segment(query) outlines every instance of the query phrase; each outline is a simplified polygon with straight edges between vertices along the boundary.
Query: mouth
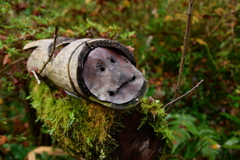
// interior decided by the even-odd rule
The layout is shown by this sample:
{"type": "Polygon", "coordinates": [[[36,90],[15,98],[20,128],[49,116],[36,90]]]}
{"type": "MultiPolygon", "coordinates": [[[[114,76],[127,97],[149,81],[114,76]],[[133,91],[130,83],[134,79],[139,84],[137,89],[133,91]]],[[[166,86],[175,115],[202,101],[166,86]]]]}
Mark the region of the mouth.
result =
{"type": "Polygon", "coordinates": [[[135,81],[136,77],[137,76],[133,76],[131,79],[123,83],[122,84],[119,88],[118,87],[116,91],[109,91],[109,95],[112,96],[113,96],[117,93],[123,88],[130,83],[134,81],[135,81]]]}

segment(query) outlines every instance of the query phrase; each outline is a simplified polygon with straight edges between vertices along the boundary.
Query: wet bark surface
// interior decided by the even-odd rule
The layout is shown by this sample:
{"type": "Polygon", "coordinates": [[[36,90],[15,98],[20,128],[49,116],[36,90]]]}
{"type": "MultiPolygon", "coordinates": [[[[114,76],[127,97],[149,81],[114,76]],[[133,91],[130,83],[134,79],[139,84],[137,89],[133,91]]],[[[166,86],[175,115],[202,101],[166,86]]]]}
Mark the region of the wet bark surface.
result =
{"type": "Polygon", "coordinates": [[[117,157],[121,160],[158,160],[161,155],[161,151],[163,151],[165,144],[165,140],[162,140],[154,134],[153,135],[154,131],[153,129],[148,123],[144,124],[139,130],[138,128],[141,123],[141,119],[145,116],[140,114],[140,113],[136,111],[132,111],[131,114],[126,115],[122,115],[125,117],[122,120],[123,124],[126,128],[119,128],[120,132],[115,133],[115,138],[117,141],[119,145],[113,153],[112,152],[113,157],[117,157]]]}

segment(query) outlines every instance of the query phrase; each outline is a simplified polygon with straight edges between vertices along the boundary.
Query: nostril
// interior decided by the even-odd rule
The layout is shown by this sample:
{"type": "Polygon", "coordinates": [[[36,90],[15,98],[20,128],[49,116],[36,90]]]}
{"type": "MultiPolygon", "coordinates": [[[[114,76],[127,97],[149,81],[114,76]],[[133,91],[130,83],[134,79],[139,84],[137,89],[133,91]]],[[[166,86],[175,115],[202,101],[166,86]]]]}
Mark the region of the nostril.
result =
{"type": "Polygon", "coordinates": [[[109,91],[109,94],[110,96],[114,96],[115,94],[113,91],[109,91]]]}
{"type": "Polygon", "coordinates": [[[136,78],[136,76],[133,76],[132,78],[133,82],[136,78]]]}

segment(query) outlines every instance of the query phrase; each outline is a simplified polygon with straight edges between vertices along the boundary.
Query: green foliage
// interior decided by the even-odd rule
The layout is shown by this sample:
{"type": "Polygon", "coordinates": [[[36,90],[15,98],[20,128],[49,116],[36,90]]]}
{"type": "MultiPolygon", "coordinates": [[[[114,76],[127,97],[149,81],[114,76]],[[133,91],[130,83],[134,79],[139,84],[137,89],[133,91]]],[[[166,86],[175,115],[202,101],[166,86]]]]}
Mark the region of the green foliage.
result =
{"type": "Polygon", "coordinates": [[[166,117],[169,122],[170,128],[173,132],[174,137],[172,151],[171,149],[171,154],[179,155],[183,158],[188,159],[192,159],[198,157],[207,158],[210,160],[219,159],[217,158],[225,159],[234,158],[231,154],[226,157],[219,157],[230,150],[235,150],[235,151],[239,150],[240,142],[238,137],[233,137],[229,139],[224,142],[220,140],[221,138],[221,130],[217,131],[212,129],[206,122],[206,116],[199,114],[197,115],[202,117],[200,118],[196,118],[190,115],[186,114],[170,114],[166,117]]]}
{"type": "MultiPolygon", "coordinates": [[[[88,36],[95,38],[101,37],[111,39],[115,39],[119,37],[123,41],[128,39],[135,34],[135,31],[127,32],[123,32],[123,30],[122,28],[115,25],[113,25],[106,27],[102,25],[89,20],[90,19],[87,19],[85,24],[84,25],[74,26],[70,27],[75,31],[71,33],[75,36],[74,37],[79,37],[85,38],[88,36]]],[[[69,32],[71,32],[70,29],[69,32]]]]}
{"type": "Polygon", "coordinates": [[[240,118],[239,118],[227,113],[221,113],[221,115],[225,117],[229,120],[233,122],[239,126],[240,126],[240,118]]]}
{"type": "Polygon", "coordinates": [[[187,159],[192,159],[196,157],[206,157],[211,160],[212,160],[216,159],[217,155],[219,155],[220,150],[220,146],[216,140],[220,139],[219,138],[219,134],[216,131],[212,129],[207,125],[203,123],[195,121],[197,120],[196,118],[186,114],[170,114],[167,118],[170,122],[171,129],[175,138],[174,142],[173,140],[173,145],[171,153],[174,154],[178,154],[187,159]]]}
{"type": "Polygon", "coordinates": [[[233,149],[239,150],[240,148],[240,138],[238,137],[233,137],[231,138],[225,142],[223,146],[224,148],[233,149]]]}
{"type": "Polygon", "coordinates": [[[9,152],[5,155],[6,159],[13,160],[24,159],[27,153],[31,151],[31,150],[35,148],[31,147],[26,147],[21,144],[17,143],[13,143],[11,144],[7,144],[3,147],[10,149],[11,149],[11,152],[9,152]]]}

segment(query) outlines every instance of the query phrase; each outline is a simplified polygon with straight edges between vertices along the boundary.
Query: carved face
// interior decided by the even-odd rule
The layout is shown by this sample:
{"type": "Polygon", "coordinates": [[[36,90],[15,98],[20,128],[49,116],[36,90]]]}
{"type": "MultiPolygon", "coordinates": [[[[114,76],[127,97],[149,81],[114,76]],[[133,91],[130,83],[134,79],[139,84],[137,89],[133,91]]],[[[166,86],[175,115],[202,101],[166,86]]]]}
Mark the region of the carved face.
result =
{"type": "Polygon", "coordinates": [[[84,65],[83,74],[85,83],[88,88],[92,94],[96,96],[99,100],[104,101],[110,102],[118,104],[122,104],[130,101],[137,96],[143,85],[144,81],[143,75],[131,63],[127,58],[120,54],[116,51],[109,48],[97,47],[89,53],[89,54],[84,65]]]}

